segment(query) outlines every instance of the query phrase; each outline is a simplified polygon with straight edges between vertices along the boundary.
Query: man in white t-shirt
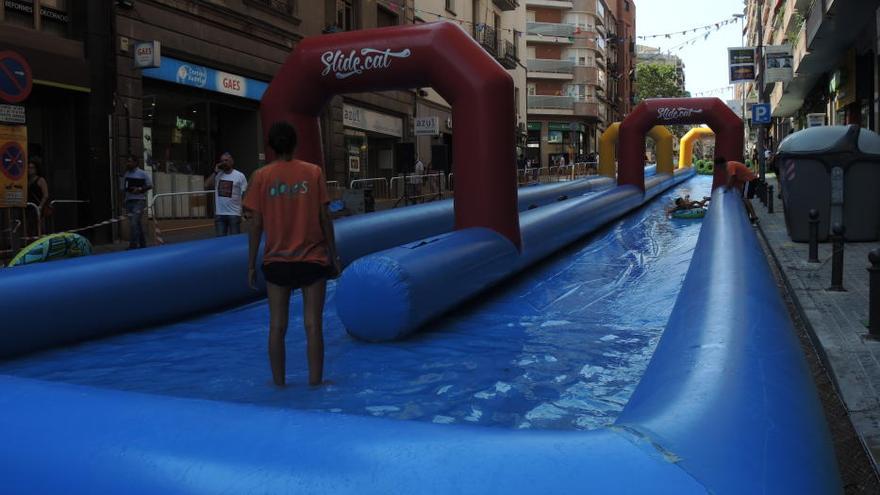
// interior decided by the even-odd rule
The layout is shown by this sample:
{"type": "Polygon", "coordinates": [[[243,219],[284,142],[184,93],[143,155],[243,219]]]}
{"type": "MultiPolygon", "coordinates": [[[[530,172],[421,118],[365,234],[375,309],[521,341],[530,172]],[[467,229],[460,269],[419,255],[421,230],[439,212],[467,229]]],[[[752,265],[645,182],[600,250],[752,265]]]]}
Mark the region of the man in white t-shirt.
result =
{"type": "Polygon", "coordinates": [[[216,236],[223,236],[241,233],[242,197],[247,188],[247,180],[244,174],[234,169],[234,160],[230,152],[224,152],[221,156],[220,162],[216,164],[214,172],[205,180],[205,189],[215,188],[215,220],[216,236]]]}

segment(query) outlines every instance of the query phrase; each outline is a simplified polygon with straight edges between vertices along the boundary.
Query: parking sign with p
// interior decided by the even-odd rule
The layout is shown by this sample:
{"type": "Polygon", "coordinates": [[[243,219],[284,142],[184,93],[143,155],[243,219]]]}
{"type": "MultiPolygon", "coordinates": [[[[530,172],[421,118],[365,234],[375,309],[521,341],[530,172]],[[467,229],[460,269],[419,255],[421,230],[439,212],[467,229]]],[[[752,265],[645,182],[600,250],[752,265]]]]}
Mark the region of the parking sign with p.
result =
{"type": "Polygon", "coordinates": [[[772,118],[771,113],[771,108],[769,103],[760,103],[758,104],[754,104],[751,109],[752,113],[751,118],[753,124],[761,125],[762,124],[770,124],[772,118]]]}

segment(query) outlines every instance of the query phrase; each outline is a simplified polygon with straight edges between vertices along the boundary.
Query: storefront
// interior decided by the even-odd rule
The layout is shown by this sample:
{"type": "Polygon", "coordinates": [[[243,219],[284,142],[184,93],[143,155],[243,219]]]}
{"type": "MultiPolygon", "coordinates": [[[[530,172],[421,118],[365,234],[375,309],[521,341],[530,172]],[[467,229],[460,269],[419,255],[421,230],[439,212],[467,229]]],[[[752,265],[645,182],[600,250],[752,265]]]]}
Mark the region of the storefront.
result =
{"type": "Polygon", "coordinates": [[[542,122],[528,122],[527,127],[527,135],[525,157],[528,163],[529,167],[537,167],[541,166],[542,146],[542,122]]]}
{"type": "Polygon", "coordinates": [[[404,133],[404,121],[401,117],[379,112],[344,102],[343,111],[344,139],[348,174],[347,182],[358,179],[376,178],[383,177],[389,179],[395,175],[403,164],[396,164],[394,156],[394,144],[402,140],[404,133]]]}
{"type": "Polygon", "coordinates": [[[257,169],[263,162],[262,135],[259,117],[259,101],[268,84],[264,82],[163,56],[161,67],[143,70],[142,102],[144,158],[145,165],[152,166],[154,171],[206,176],[210,174],[221,153],[230,152],[235,159],[236,168],[247,174],[257,169]]]}

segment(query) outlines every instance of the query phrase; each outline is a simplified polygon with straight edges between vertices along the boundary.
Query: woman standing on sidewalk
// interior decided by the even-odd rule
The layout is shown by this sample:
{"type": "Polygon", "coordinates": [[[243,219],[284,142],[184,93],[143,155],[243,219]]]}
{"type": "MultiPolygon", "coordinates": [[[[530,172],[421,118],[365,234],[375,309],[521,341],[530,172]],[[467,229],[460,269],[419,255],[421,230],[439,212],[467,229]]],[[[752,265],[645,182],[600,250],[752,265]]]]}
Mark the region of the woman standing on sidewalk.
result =
{"type": "Polygon", "coordinates": [[[274,383],[279,386],[285,385],[285,337],[288,325],[290,296],[293,290],[302,288],[310,386],[317,386],[323,382],[323,345],[322,322],[327,278],[337,277],[341,269],[336,251],[333,225],[327,208],[329,198],[321,169],[316,165],[292,158],[297,140],[294,128],[288,122],[277,122],[269,130],[269,145],[276,154],[276,160],[255,172],[243,204],[254,215],[249,241],[249,284],[255,288],[257,251],[264,231],[265,239],[262,270],[266,280],[270,314],[269,355],[274,383]]]}

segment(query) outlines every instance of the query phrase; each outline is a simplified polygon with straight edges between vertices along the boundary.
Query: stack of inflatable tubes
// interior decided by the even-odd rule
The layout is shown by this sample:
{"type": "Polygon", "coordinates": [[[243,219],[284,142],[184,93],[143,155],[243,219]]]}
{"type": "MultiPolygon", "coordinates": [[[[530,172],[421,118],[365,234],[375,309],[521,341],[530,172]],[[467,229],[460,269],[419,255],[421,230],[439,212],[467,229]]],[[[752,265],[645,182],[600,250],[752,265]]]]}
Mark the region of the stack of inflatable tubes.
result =
{"type": "Polygon", "coordinates": [[[681,291],[652,359],[628,404],[612,426],[589,431],[525,431],[310,412],[128,392],[0,376],[0,431],[8,448],[0,449],[0,481],[6,493],[258,493],[518,493],[539,490],[548,492],[718,494],[787,493],[841,493],[842,488],[824,416],[791,323],[739,198],[716,190],[681,291]]]}
{"type": "Polygon", "coordinates": [[[360,258],[347,268],[337,285],[336,304],[338,314],[350,335],[369,341],[386,341],[400,339],[410,334],[426,323],[491,286],[639,206],[664,190],[693,176],[693,170],[688,169],[674,175],[658,175],[646,180],[646,194],[633,186],[619,187],[588,197],[573,199],[522,213],[519,220],[524,245],[521,253],[504,237],[490,230],[479,228],[461,230],[403,245],[360,258]]]}
{"type": "MultiPolygon", "coordinates": [[[[210,311],[225,309],[256,299],[263,294],[263,290],[254,291],[247,286],[247,236],[230,236],[132,251],[18,267],[0,272],[0,313],[4,314],[0,342],[0,359],[54,346],[156,325],[210,311]],[[50,302],[52,311],[44,310],[50,302]]],[[[340,254],[345,264],[364,255],[422,238],[454,230],[454,215],[452,199],[345,218],[334,222],[340,254]]],[[[574,198],[590,191],[611,187],[614,181],[603,177],[592,177],[587,179],[523,188],[518,196],[521,209],[557,202],[562,197],[574,198]]]]}

